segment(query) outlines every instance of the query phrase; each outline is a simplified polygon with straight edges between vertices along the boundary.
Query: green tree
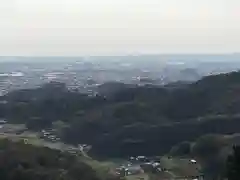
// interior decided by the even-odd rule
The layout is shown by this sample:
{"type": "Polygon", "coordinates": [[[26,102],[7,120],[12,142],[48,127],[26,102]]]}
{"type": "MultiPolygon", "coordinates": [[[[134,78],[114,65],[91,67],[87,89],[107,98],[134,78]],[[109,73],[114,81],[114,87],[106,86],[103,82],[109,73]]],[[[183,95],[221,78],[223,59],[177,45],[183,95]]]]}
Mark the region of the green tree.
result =
{"type": "Polygon", "coordinates": [[[228,180],[239,180],[240,178],[240,146],[234,146],[233,149],[233,154],[228,157],[227,162],[227,173],[226,173],[228,180]]]}
{"type": "Polygon", "coordinates": [[[169,154],[169,155],[174,156],[183,156],[190,155],[191,151],[191,143],[186,141],[181,143],[180,143],[172,148],[169,154]]]}

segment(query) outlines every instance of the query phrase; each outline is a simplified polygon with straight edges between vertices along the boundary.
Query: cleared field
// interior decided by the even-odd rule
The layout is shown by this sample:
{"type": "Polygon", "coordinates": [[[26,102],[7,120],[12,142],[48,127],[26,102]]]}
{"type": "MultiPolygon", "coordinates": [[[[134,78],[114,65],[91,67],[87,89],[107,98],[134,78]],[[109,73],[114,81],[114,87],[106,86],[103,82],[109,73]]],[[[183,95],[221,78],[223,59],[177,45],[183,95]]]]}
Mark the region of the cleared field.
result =
{"type": "MultiPolygon", "coordinates": [[[[169,179],[181,176],[199,174],[199,167],[191,163],[189,159],[170,158],[165,156],[160,158],[161,166],[164,170],[163,172],[159,172],[155,174],[140,173],[136,175],[132,175],[126,176],[126,180],[142,180],[169,179]]],[[[0,130],[0,138],[6,138],[10,139],[14,141],[23,141],[28,144],[31,144],[37,146],[42,146],[47,147],[53,149],[64,151],[69,151],[69,149],[78,149],[76,147],[60,142],[52,142],[44,140],[39,138],[39,134],[37,133],[25,130],[25,127],[21,125],[9,125],[3,126],[0,130]],[[17,132],[24,130],[21,134],[17,132]]],[[[94,160],[90,157],[84,152],[79,149],[79,153],[75,154],[78,155],[80,160],[85,162],[93,168],[97,173],[99,177],[103,180],[105,180],[107,175],[111,175],[116,176],[116,171],[115,169],[123,165],[127,166],[129,162],[125,159],[109,159],[101,161],[94,160]]],[[[237,133],[236,138],[239,138],[239,135],[237,133]]],[[[232,137],[225,137],[228,138],[234,138],[232,137]]]]}
{"type": "Polygon", "coordinates": [[[149,175],[145,173],[141,174],[135,175],[126,176],[126,180],[151,180],[149,175]]]}
{"type": "MultiPolygon", "coordinates": [[[[166,169],[166,173],[172,177],[178,177],[191,176],[195,176],[200,175],[201,167],[198,163],[191,163],[190,159],[171,158],[166,157],[162,157],[161,162],[163,168],[166,169]]],[[[164,174],[164,176],[167,175],[167,174],[164,174]]]]}
{"type": "Polygon", "coordinates": [[[107,161],[99,161],[91,159],[85,157],[81,157],[82,162],[83,161],[94,169],[97,173],[98,177],[99,177],[103,180],[105,180],[107,174],[111,174],[111,175],[115,176],[114,170],[117,166],[118,168],[118,164],[113,163],[115,162],[107,161]]]}

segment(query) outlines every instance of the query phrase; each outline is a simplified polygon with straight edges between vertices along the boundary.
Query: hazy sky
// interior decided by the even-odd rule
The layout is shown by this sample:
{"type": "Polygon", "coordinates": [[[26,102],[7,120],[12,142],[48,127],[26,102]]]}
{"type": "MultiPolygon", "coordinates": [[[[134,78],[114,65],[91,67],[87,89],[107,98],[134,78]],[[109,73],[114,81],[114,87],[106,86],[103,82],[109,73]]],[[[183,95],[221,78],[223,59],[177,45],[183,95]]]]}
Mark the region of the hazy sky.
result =
{"type": "Polygon", "coordinates": [[[240,0],[0,0],[0,55],[70,55],[74,56],[79,55],[104,55],[142,53],[223,53],[240,52],[240,0]]]}

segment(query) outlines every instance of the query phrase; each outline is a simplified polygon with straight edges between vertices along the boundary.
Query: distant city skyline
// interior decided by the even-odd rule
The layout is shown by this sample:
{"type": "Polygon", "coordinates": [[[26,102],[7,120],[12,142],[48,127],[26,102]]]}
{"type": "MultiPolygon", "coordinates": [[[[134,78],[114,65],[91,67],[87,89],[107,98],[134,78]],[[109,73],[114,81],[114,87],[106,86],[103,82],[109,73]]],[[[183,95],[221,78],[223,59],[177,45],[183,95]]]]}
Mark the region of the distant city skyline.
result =
{"type": "Polygon", "coordinates": [[[194,54],[188,53],[190,54],[146,54],[130,55],[132,54],[127,55],[121,54],[123,55],[110,55],[76,56],[46,56],[42,55],[34,56],[0,56],[0,62],[37,62],[50,63],[52,62],[57,63],[55,62],[64,63],[82,61],[89,62],[87,61],[96,62],[94,61],[103,62],[118,62],[116,61],[134,62],[138,61],[141,62],[145,62],[149,61],[154,62],[193,62],[191,63],[198,62],[239,62],[240,58],[240,53],[210,54],[194,54]]]}
{"type": "Polygon", "coordinates": [[[136,0],[6,0],[0,0],[0,56],[90,56],[121,55],[154,54],[227,54],[240,52],[240,0],[136,0]]]}

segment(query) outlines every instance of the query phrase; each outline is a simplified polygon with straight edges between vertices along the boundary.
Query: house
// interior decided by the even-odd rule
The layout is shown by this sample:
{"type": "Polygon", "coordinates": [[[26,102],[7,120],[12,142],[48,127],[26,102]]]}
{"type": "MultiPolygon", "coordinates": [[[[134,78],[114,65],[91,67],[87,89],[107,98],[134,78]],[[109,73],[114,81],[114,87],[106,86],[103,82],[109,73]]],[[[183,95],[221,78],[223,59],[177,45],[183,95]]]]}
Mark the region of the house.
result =
{"type": "Polygon", "coordinates": [[[158,162],[153,162],[152,165],[155,169],[156,168],[160,167],[161,164],[158,162]]]}
{"type": "Polygon", "coordinates": [[[189,161],[194,164],[198,163],[197,162],[196,160],[192,159],[189,161]]]}
{"type": "Polygon", "coordinates": [[[127,175],[126,172],[126,167],[125,166],[121,166],[115,169],[115,171],[116,175],[123,177],[127,175]]]}
{"type": "Polygon", "coordinates": [[[132,161],[136,159],[135,157],[130,157],[130,161],[132,161]]]}
{"type": "Polygon", "coordinates": [[[160,163],[156,162],[146,162],[148,163],[141,164],[141,168],[145,171],[143,172],[146,172],[154,173],[162,171],[162,168],[160,167],[160,163]]]}
{"type": "Polygon", "coordinates": [[[143,156],[137,156],[136,160],[142,162],[148,162],[149,161],[147,157],[143,156]]]}
{"type": "Polygon", "coordinates": [[[135,165],[131,166],[127,166],[129,167],[121,166],[118,168],[116,168],[116,174],[120,176],[124,176],[135,175],[139,174],[144,173],[143,169],[138,165],[135,165]]]}

